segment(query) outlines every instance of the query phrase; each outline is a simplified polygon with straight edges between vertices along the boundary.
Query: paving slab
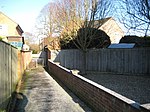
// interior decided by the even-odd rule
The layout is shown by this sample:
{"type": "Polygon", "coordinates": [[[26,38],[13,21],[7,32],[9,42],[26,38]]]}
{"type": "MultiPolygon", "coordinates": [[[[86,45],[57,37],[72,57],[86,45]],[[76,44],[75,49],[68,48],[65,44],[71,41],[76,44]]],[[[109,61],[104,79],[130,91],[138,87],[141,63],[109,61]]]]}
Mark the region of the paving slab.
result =
{"type": "Polygon", "coordinates": [[[70,91],[66,88],[55,81],[53,77],[48,74],[43,68],[38,68],[35,70],[33,70],[27,73],[23,78],[22,84],[21,87],[20,92],[17,96],[17,100],[16,107],[14,111],[17,112],[92,112],[92,110],[83,102],[76,96],[70,91]]]}

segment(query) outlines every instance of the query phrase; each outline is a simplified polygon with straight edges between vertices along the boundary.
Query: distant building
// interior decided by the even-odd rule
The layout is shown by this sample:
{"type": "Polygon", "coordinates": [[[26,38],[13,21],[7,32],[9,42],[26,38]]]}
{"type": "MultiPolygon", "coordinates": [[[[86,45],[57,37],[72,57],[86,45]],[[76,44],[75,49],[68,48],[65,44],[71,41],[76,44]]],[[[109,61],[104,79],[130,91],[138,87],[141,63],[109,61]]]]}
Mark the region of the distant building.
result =
{"type": "Polygon", "coordinates": [[[124,36],[124,32],[123,31],[119,26],[115,20],[111,17],[107,18],[105,18],[97,21],[96,20],[94,24],[97,26],[98,25],[100,25],[99,29],[105,32],[110,38],[111,43],[119,43],[120,39],[124,36]]]}
{"type": "Polygon", "coordinates": [[[7,16],[1,12],[0,13],[0,36],[6,37],[8,41],[8,43],[9,43],[14,46],[18,48],[20,51],[24,43],[24,40],[22,36],[23,31],[19,25],[7,16]]]}
{"type": "MultiPolygon", "coordinates": [[[[92,23],[90,24],[93,25],[93,26],[90,26],[91,29],[94,28],[104,31],[110,38],[110,40],[112,44],[115,43],[119,43],[120,40],[123,36],[124,38],[124,33],[123,31],[115,20],[111,17],[107,18],[106,18],[98,20],[94,20],[94,26],[93,23],[93,21],[88,21],[92,23]]],[[[68,26],[69,28],[74,25],[71,25],[74,23],[70,22],[69,25],[71,26],[68,26]]],[[[65,28],[62,33],[65,32],[67,32],[67,28],[65,28]]],[[[102,34],[98,35],[101,36],[101,35],[102,34]]]]}

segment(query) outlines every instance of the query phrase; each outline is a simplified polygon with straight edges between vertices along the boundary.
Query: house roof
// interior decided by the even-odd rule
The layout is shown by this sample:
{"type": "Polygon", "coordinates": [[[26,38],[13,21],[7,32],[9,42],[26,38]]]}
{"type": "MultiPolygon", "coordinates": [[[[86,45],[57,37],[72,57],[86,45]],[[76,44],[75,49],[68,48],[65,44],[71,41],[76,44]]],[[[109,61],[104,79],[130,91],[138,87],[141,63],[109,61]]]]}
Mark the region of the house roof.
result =
{"type": "Polygon", "coordinates": [[[104,18],[100,20],[99,20],[101,24],[103,24],[107,22],[109,20],[114,18],[111,17],[107,17],[109,18],[104,18]]]}
{"type": "Polygon", "coordinates": [[[19,25],[16,27],[22,34],[24,32],[19,25]]]}
{"type": "Polygon", "coordinates": [[[96,27],[99,27],[106,23],[108,20],[113,19],[112,17],[107,17],[109,18],[104,18],[99,20],[95,20],[94,23],[95,28],[96,27]]]}
{"type": "Polygon", "coordinates": [[[124,32],[120,26],[118,25],[117,21],[115,21],[116,20],[112,18],[114,17],[107,17],[109,18],[100,19],[102,20],[97,20],[95,24],[96,26],[96,24],[99,25],[99,29],[101,27],[110,20],[114,20],[114,22],[115,22],[120,30],[120,32],[121,30],[123,34],[124,32]]]}
{"type": "Polygon", "coordinates": [[[16,24],[16,28],[22,33],[23,33],[23,31],[19,25],[18,23],[17,23],[9,17],[0,11],[0,15],[1,14],[10,20],[14,23],[16,24]]]}
{"type": "Polygon", "coordinates": [[[122,43],[118,44],[112,44],[107,48],[133,48],[135,45],[135,43],[122,43]]]}
{"type": "Polygon", "coordinates": [[[7,36],[7,38],[24,38],[21,36],[7,36]]]}

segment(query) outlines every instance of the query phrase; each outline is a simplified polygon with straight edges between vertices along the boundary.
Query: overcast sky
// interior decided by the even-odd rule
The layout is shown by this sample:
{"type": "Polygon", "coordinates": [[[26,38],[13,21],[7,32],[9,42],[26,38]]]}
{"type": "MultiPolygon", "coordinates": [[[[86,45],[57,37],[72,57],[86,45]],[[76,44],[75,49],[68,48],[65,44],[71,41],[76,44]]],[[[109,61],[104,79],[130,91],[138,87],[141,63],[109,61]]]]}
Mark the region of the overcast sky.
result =
{"type": "Polygon", "coordinates": [[[34,27],[34,25],[35,21],[41,10],[45,5],[52,1],[53,0],[0,0],[0,11],[2,12],[13,20],[20,25],[24,32],[31,32],[33,27],[34,27]]]}

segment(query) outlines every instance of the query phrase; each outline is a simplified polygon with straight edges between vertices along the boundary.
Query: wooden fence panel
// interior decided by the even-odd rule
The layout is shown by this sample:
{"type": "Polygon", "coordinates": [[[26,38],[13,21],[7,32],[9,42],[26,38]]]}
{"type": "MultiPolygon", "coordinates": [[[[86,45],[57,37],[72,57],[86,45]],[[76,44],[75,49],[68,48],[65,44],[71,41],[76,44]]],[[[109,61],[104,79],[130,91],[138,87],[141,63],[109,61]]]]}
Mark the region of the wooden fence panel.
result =
{"type": "Polygon", "coordinates": [[[16,48],[5,42],[1,41],[0,42],[0,111],[4,111],[6,108],[8,104],[10,98],[12,94],[12,93],[16,91],[16,87],[18,83],[21,79],[25,69],[26,69],[29,64],[31,60],[31,56],[32,52],[28,51],[20,51],[16,48]]]}
{"type": "MultiPolygon", "coordinates": [[[[137,75],[144,74],[150,74],[150,48],[135,48],[131,49],[99,49],[89,50],[86,55],[87,65],[86,64],[87,70],[88,71],[92,71],[112,73],[123,74],[130,74],[137,75]]],[[[51,59],[55,62],[60,62],[61,65],[67,68],[72,69],[76,69],[83,70],[83,55],[81,51],[77,50],[60,50],[56,52],[55,50],[51,51],[51,59]]]]}
{"type": "Polygon", "coordinates": [[[9,99],[10,98],[12,93],[15,89],[17,82],[17,76],[16,78],[17,74],[17,49],[8,44],[4,42],[0,41],[0,110],[1,110],[5,109],[8,103],[9,99]]]}

